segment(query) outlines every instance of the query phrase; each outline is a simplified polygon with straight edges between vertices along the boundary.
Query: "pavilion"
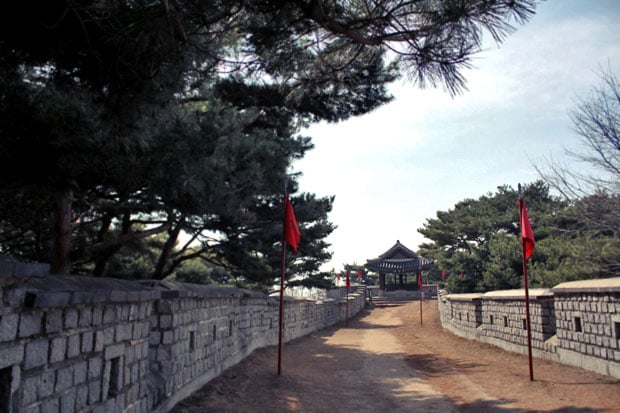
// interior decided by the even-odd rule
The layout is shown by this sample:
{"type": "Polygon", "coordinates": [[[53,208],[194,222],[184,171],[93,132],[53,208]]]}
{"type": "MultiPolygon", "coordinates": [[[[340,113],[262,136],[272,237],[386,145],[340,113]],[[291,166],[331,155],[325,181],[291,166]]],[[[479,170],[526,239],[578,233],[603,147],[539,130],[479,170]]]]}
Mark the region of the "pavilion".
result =
{"type": "Polygon", "coordinates": [[[376,258],[367,260],[365,267],[367,270],[375,272],[379,274],[379,286],[382,291],[389,290],[401,289],[418,290],[418,279],[421,275],[421,271],[426,269],[433,264],[433,261],[420,256],[402,244],[397,240],[396,244],[376,258]],[[411,274],[415,274],[415,283],[409,285],[407,282],[407,276],[411,274]],[[386,279],[386,275],[392,275],[391,283],[386,279]]]}

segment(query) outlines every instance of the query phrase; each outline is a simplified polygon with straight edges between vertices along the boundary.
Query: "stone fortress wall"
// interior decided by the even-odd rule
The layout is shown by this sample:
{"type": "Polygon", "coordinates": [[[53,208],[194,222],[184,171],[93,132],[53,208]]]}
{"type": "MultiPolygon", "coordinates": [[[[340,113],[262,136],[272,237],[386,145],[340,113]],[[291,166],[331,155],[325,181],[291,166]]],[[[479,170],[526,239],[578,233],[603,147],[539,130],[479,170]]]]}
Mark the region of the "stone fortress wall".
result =
{"type": "MultiPolygon", "coordinates": [[[[550,289],[529,289],[532,356],[542,358],[582,368],[620,379],[620,278],[610,278],[562,283],[550,289]]],[[[442,326],[457,335],[497,346],[510,351],[527,354],[527,335],[524,290],[508,290],[476,294],[440,294],[438,303],[442,326]]]]}
{"type": "MultiPolygon", "coordinates": [[[[20,276],[21,265],[17,264],[8,269],[6,265],[0,267],[0,411],[36,413],[109,412],[167,412],[178,402],[259,348],[278,344],[279,298],[241,289],[212,287],[161,281],[135,282],[124,280],[69,276],[20,276]]],[[[352,287],[349,297],[316,300],[285,298],[284,342],[340,322],[358,313],[365,306],[365,290],[352,287]]],[[[278,364],[274,361],[274,373],[278,364]]]]}

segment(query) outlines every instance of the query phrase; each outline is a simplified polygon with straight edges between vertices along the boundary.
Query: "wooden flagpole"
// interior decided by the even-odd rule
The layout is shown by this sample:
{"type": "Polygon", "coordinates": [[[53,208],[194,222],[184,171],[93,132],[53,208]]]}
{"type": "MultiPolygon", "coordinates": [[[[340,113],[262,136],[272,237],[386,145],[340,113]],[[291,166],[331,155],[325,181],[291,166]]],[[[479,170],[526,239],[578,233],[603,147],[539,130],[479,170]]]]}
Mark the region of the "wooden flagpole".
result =
{"type": "MultiPolygon", "coordinates": [[[[281,375],[282,356],[283,334],[284,301],[285,275],[286,252],[285,249],[286,242],[285,237],[286,226],[285,222],[286,210],[286,203],[283,201],[284,207],[283,227],[282,236],[281,259],[281,274],[280,291],[279,322],[279,330],[278,353],[278,361],[277,374],[281,375]]],[[[286,193],[285,191],[284,200],[286,197],[286,193]]]]}
{"type": "Polygon", "coordinates": [[[418,269],[418,285],[419,297],[420,317],[420,325],[423,325],[423,300],[422,296],[423,292],[422,287],[422,274],[420,266],[418,269]]]}
{"type": "MultiPolygon", "coordinates": [[[[527,337],[528,359],[530,381],[534,381],[533,370],[532,352],[531,339],[531,326],[530,322],[529,299],[529,292],[527,268],[526,245],[526,241],[525,237],[521,236],[522,258],[523,273],[524,277],[525,301],[526,321],[527,337]]],[[[521,195],[521,184],[518,185],[520,219],[521,226],[523,221],[523,212],[524,204],[521,195]]]]}
{"type": "Polygon", "coordinates": [[[346,296],[345,300],[346,304],[345,326],[348,326],[349,312],[349,304],[348,300],[350,283],[350,275],[349,270],[347,270],[346,275],[346,296]]]}

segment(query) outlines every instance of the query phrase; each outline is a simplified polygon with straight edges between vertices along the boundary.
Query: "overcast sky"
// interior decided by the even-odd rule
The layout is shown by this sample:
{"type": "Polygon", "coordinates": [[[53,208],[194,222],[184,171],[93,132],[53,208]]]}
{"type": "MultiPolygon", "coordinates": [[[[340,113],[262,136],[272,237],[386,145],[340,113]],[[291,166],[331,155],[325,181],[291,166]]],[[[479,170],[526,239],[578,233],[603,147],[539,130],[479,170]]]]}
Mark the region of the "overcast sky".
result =
{"type": "Polygon", "coordinates": [[[390,86],[394,101],[366,115],[335,124],[317,124],[302,133],[313,137],[315,148],[293,167],[301,173],[300,191],[315,193],[320,196],[335,195],[336,199],[330,219],[338,227],[328,239],[334,259],[322,269],[340,271],[345,263],[362,263],[383,253],[398,240],[414,251],[426,239],[416,230],[439,211],[449,210],[459,201],[495,191],[498,186],[532,182],[539,178],[531,162],[542,158],[565,159],[564,148],[577,149],[580,140],[572,131],[567,111],[574,107],[576,99],[588,97],[591,87],[599,83],[600,67],[610,65],[616,73],[620,72],[620,0],[549,0],[539,5],[533,19],[510,36],[500,45],[489,42],[474,60],[475,68],[465,72],[469,88],[462,96],[452,97],[443,89],[420,89],[406,80],[390,86]]]}

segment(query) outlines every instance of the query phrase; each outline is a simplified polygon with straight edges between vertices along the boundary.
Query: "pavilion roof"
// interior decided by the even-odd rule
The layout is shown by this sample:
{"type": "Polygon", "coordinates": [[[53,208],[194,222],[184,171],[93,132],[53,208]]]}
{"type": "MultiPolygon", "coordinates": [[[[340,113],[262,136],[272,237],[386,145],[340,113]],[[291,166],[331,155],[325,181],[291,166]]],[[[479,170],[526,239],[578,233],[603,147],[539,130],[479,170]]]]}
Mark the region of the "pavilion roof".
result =
{"type": "Polygon", "coordinates": [[[368,259],[365,266],[368,270],[384,273],[414,273],[421,269],[424,269],[433,263],[433,261],[420,256],[402,244],[397,240],[396,244],[378,257],[373,259],[368,259]]]}

